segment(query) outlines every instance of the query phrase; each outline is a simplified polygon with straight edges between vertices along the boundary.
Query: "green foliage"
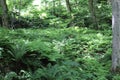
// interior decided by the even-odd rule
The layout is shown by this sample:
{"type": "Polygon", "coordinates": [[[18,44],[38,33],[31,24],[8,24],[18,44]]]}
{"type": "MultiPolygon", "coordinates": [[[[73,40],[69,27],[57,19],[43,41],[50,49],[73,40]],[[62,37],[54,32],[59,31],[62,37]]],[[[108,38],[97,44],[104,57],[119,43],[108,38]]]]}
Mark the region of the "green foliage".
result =
{"type": "Polygon", "coordinates": [[[116,80],[120,78],[116,75],[109,76],[112,74],[109,69],[110,69],[111,63],[111,58],[110,56],[112,51],[111,50],[111,31],[97,31],[84,28],[72,27],[74,28],[60,29],[51,28],[47,29],[21,29],[11,30],[1,29],[0,31],[1,35],[0,36],[0,40],[3,42],[0,42],[0,60],[2,60],[2,62],[0,62],[0,66],[2,70],[0,70],[2,74],[0,76],[3,80],[8,78],[12,80],[12,79],[21,80],[80,80],[78,79],[85,80],[108,80],[110,77],[111,79],[116,80]],[[9,66],[8,67],[9,72],[6,71],[5,66],[9,66]]]}
{"type": "Polygon", "coordinates": [[[33,77],[34,79],[32,80],[36,80],[38,79],[41,80],[45,80],[43,79],[48,80],[68,80],[66,79],[73,80],[78,80],[80,78],[79,75],[80,74],[79,71],[75,71],[72,69],[80,70],[77,68],[79,65],[79,64],[75,62],[69,61],[68,63],[66,60],[66,64],[64,61],[63,65],[57,65],[57,64],[53,66],[49,64],[48,64],[47,68],[44,68],[36,70],[33,77]]]}
{"type": "MultiPolygon", "coordinates": [[[[107,0],[97,0],[95,5],[96,7],[96,13],[97,19],[99,23],[99,30],[91,30],[94,29],[92,21],[87,0],[69,0],[73,12],[69,13],[66,8],[65,0],[38,0],[40,3],[33,4],[35,0],[7,0],[8,10],[10,20],[10,24],[14,25],[14,28],[26,28],[30,27],[30,29],[11,29],[11,30],[0,28],[0,79],[3,80],[119,80],[120,78],[118,73],[113,75],[110,71],[111,63],[111,55],[112,51],[111,46],[111,18],[112,15],[111,10],[111,6],[107,0]],[[85,26],[87,28],[81,28],[85,26]]],[[[0,19],[2,13],[0,7],[0,19]]],[[[0,25],[2,25],[1,22],[0,20],[0,25]]]]}
{"type": "MultiPolygon", "coordinates": [[[[18,22],[13,24],[16,25],[16,24],[18,25],[14,27],[16,27],[21,24],[25,23],[30,26],[27,27],[38,28],[54,27],[58,28],[71,27],[75,26],[84,27],[88,27],[94,29],[96,28],[94,27],[93,27],[92,19],[90,14],[88,1],[80,0],[71,0],[70,2],[70,6],[73,12],[69,13],[66,8],[65,0],[46,0],[25,0],[27,1],[21,0],[17,0],[11,1],[13,0],[7,0],[8,7],[9,11],[9,13],[11,20],[11,22],[14,17],[16,19],[12,22],[16,22],[17,19],[18,21],[18,22]],[[20,24],[19,20],[21,20],[23,18],[22,22],[20,24]],[[72,16],[72,21],[71,18],[71,14],[72,16]]],[[[110,1],[96,1],[95,6],[96,9],[95,9],[97,20],[98,20],[99,28],[100,29],[104,30],[105,29],[111,29],[111,27],[110,27],[112,23],[111,19],[112,15],[111,10],[111,6],[109,2],[110,1]]],[[[18,27],[26,28],[26,25],[22,25],[24,26],[20,26],[18,27]]]]}
{"type": "Polygon", "coordinates": [[[26,47],[27,49],[26,44],[26,42],[24,41],[19,40],[18,42],[17,40],[16,44],[15,42],[13,46],[12,44],[9,52],[10,54],[13,58],[13,60],[18,61],[22,59],[25,54],[26,54],[27,50],[26,47]]]}
{"type": "Polygon", "coordinates": [[[112,80],[119,80],[120,79],[120,75],[118,74],[116,74],[113,78],[112,80]]]}
{"type": "Polygon", "coordinates": [[[20,10],[25,9],[31,4],[33,0],[25,0],[27,1],[21,0],[6,0],[10,11],[16,12],[20,9],[20,10]],[[14,10],[15,10],[16,11],[14,11],[14,10]]]}
{"type": "Polygon", "coordinates": [[[17,74],[14,72],[10,72],[5,75],[5,79],[3,80],[13,80],[13,78],[17,77],[17,74]]]}

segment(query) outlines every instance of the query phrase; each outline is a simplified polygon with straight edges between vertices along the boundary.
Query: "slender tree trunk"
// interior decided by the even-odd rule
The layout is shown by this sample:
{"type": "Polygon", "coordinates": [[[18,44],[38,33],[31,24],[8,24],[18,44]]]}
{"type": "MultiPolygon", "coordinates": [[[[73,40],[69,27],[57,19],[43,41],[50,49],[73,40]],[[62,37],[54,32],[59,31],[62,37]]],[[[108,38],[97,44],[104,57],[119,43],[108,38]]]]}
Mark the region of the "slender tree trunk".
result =
{"type": "Polygon", "coordinates": [[[7,27],[8,28],[9,27],[8,18],[8,10],[6,2],[6,0],[0,0],[0,5],[2,9],[2,19],[3,27],[7,27]]]}
{"type": "Polygon", "coordinates": [[[93,0],[89,0],[89,10],[91,14],[91,16],[93,23],[94,28],[98,29],[98,23],[95,10],[96,6],[95,8],[95,1],[93,0]]]}
{"type": "Polygon", "coordinates": [[[112,0],[112,30],[113,34],[112,47],[112,71],[116,71],[119,70],[120,72],[120,0],[112,0]]]}
{"type": "Polygon", "coordinates": [[[55,3],[57,1],[53,0],[53,15],[56,13],[55,6],[56,8],[55,3]]]}
{"type": "Polygon", "coordinates": [[[70,12],[72,12],[71,6],[69,0],[64,0],[66,1],[66,5],[68,12],[72,13],[70,12]]]}

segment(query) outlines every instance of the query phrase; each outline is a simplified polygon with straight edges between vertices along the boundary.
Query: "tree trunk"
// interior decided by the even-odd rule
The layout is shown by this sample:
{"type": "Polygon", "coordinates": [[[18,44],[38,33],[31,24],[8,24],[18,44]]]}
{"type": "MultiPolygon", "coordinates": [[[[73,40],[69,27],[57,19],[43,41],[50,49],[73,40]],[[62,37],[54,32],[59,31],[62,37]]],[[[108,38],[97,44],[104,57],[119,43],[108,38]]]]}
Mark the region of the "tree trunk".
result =
{"type": "Polygon", "coordinates": [[[66,5],[68,12],[72,13],[70,12],[72,12],[71,6],[69,0],[64,0],[66,1],[66,5]]]}
{"type": "Polygon", "coordinates": [[[114,72],[118,70],[120,70],[120,0],[112,0],[112,30],[113,34],[112,47],[112,71],[114,71],[114,72]]]}
{"type": "Polygon", "coordinates": [[[53,16],[56,12],[55,6],[56,8],[55,3],[57,1],[53,0],[53,16]]]}
{"type": "Polygon", "coordinates": [[[93,23],[94,28],[98,29],[98,23],[95,10],[96,6],[95,8],[95,1],[93,0],[89,0],[89,10],[91,14],[91,16],[93,23]]]}
{"type": "Polygon", "coordinates": [[[7,27],[8,28],[9,27],[8,20],[8,8],[7,7],[6,0],[0,0],[0,4],[2,9],[2,19],[3,27],[7,27]]]}

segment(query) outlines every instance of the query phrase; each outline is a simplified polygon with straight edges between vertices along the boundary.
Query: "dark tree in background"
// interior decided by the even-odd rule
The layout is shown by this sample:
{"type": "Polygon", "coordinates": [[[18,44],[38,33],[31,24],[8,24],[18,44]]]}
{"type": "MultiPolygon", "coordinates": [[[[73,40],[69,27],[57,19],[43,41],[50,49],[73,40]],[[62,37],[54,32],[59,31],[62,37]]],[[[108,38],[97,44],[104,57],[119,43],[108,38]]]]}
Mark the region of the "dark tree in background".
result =
{"type": "Polygon", "coordinates": [[[95,0],[88,0],[89,4],[89,9],[91,16],[94,28],[98,29],[98,23],[96,15],[96,9],[95,11],[96,5],[95,7],[96,3],[95,0]]]}
{"type": "Polygon", "coordinates": [[[72,13],[72,9],[70,3],[70,1],[68,0],[64,0],[66,1],[66,5],[67,9],[71,16],[72,16],[71,13],[72,13]]]}
{"type": "Polygon", "coordinates": [[[6,2],[6,0],[0,0],[0,4],[2,11],[2,21],[3,27],[7,27],[8,29],[9,25],[9,24],[8,20],[9,22],[8,17],[8,8],[6,2]]]}
{"type": "Polygon", "coordinates": [[[71,6],[69,0],[64,0],[66,1],[66,5],[68,12],[72,13],[70,12],[72,12],[71,6]]]}

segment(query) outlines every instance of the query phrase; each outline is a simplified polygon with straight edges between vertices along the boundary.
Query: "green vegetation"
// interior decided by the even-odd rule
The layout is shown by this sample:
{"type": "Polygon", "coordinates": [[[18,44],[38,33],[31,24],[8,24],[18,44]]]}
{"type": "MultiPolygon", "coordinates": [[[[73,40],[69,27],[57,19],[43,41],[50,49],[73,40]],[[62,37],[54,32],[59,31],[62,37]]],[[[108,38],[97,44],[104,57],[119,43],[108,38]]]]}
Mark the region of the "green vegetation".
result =
{"type": "Polygon", "coordinates": [[[111,31],[99,31],[91,30],[86,28],[82,28],[74,27],[76,28],[58,29],[53,28],[45,29],[18,29],[14,30],[0,29],[0,59],[1,63],[0,64],[1,74],[0,76],[1,80],[14,80],[12,79],[19,80],[81,80],[118,80],[119,78],[118,73],[115,77],[110,71],[111,63],[111,31]]]}
{"type": "MultiPolygon", "coordinates": [[[[94,2],[96,1],[90,0],[53,0],[13,0],[5,0],[7,4],[6,3],[8,10],[8,14],[7,12],[9,18],[8,19],[9,27],[12,28],[46,28],[50,27],[61,28],[78,26],[79,27],[85,27],[94,29],[98,29],[102,30],[107,29],[111,29],[111,18],[112,14],[110,1],[108,0],[101,0],[94,2]],[[94,22],[94,20],[92,14],[96,16],[95,19],[97,20],[94,22]],[[95,23],[96,21],[97,25],[95,27],[94,25],[95,23]],[[93,8],[95,11],[96,12],[91,11],[93,8]],[[91,1],[92,4],[91,5],[89,1],[91,1]],[[69,8],[70,7],[71,10],[69,10],[69,8]],[[93,3],[94,5],[94,6],[92,5],[93,3]],[[66,6],[70,6],[68,7],[66,6]],[[90,7],[91,6],[93,7],[90,7]]],[[[0,25],[4,26],[5,25],[1,24],[1,17],[3,16],[1,13],[2,10],[0,6],[0,25]]]]}
{"type": "Polygon", "coordinates": [[[114,73],[111,68],[112,62],[112,56],[111,58],[112,50],[112,22],[112,17],[111,4],[110,0],[1,0],[0,3],[0,80],[120,80],[120,69],[114,73]]]}

